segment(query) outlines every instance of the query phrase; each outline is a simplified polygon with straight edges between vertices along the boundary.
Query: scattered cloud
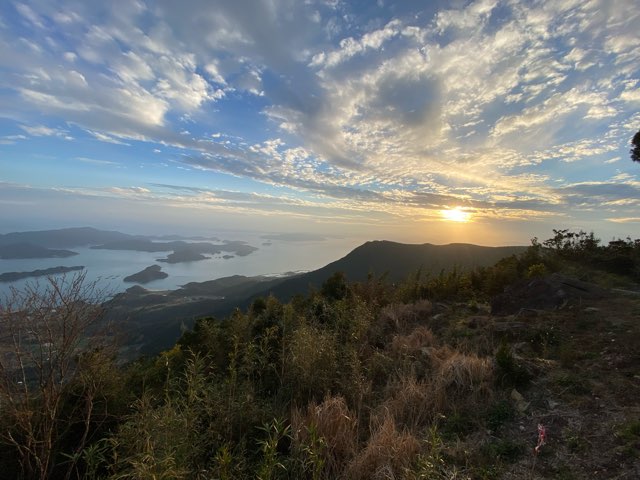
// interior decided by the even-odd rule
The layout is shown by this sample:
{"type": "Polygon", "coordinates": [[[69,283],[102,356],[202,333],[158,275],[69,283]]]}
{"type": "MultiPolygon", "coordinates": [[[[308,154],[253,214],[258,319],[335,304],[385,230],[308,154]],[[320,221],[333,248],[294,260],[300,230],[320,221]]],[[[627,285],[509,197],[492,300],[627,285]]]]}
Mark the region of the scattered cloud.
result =
{"type": "Polygon", "coordinates": [[[109,166],[115,166],[119,165],[119,163],[111,161],[106,160],[102,160],[85,157],[75,157],[75,159],[81,162],[90,164],[94,165],[109,166]]]}
{"type": "Polygon", "coordinates": [[[640,128],[638,112],[640,72],[639,15],[632,0],[520,2],[516,0],[478,0],[450,3],[442,10],[435,1],[417,8],[403,4],[357,8],[349,2],[258,0],[250,8],[231,0],[217,1],[214,9],[207,0],[112,3],[24,1],[10,5],[1,30],[0,97],[4,119],[26,134],[0,137],[2,148],[17,148],[27,136],[50,142],[86,137],[110,153],[77,152],[76,160],[99,167],[113,165],[116,151],[132,156],[149,153],[148,163],[161,163],[187,185],[184,167],[188,169],[194,190],[170,188],[170,177],[164,187],[103,187],[102,195],[132,195],[143,199],[259,211],[293,212],[297,215],[384,215],[413,219],[433,217],[439,209],[465,206],[479,219],[555,218],[594,209],[613,223],[635,218],[625,200],[640,198],[636,179],[612,176],[616,169],[625,171],[629,134],[640,128]],[[197,190],[219,180],[251,184],[252,191],[227,187],[197,190]]]}
{"type": "Polygon", "coordinates": [[[627,217],[625,218],[608,218],[607,220],[611,222],[620,223],[640,223],[640,217],[627,217]]]}
{"type": "Polygon", "coordinates": [[[37,125],[33,126],[25,125],[20,125],[21,129],[31,136],[39,137],[46,136],[53,136],[60,137],[66,139],[72,139],[66,130],[48,127],[43,125],[37,125]]]}

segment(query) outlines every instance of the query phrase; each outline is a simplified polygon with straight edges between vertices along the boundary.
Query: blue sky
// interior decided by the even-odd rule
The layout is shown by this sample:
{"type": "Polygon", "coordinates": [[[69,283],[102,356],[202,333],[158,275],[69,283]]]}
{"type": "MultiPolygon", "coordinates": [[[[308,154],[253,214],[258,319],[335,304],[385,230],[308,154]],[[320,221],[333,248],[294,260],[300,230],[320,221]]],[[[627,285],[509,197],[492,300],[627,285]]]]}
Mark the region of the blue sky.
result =
{"type": "Polygon", "coordinates": [[[181,0],[135,1],[33,0],[0,4],[0,203],[3,231],[85,225],[139,232],[215,233],[226,229],[265,232],[308,232],[421,242],[468,241],[483,244],[527,243],[532,236],[549,237],[553,227],[592,230],[605,239],[640,235],[640,166],[629,160],[630,139],[640,128],[640,15],[635,0],[551,0],[405,1],[181,0]],[[468,222],[454,222],[446,212],[458,208],[468,222]]]}

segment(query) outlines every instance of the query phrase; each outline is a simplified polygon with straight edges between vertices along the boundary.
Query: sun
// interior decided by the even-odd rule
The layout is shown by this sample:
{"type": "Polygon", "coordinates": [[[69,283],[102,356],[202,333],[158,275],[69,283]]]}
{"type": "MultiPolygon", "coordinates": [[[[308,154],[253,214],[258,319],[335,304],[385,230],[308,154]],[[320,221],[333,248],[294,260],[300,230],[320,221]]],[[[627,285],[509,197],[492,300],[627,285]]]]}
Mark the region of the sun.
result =
{"type": "Polygon", "coordinates": [[[456,222],[464,223],[469,221],[471,217],[471,213],[462,209],[459,207],[449,209],[443,210],[442,209],[441,214],[445,220],[456,222]]]}

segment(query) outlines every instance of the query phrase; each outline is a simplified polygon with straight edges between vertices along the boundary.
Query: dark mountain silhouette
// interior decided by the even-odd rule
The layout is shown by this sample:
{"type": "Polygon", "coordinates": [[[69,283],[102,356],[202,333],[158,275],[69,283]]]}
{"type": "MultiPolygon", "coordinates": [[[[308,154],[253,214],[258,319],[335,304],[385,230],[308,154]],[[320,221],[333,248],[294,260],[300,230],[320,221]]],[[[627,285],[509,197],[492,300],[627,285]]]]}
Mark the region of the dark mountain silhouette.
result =
{"type": "Polygon", "coordinates": [[[297,294],[305,294],[313,287],[319,287],[334,273],[340,271],[345,273],[349,281],[365,281],[370,273],[380,276],[385,274],[388,281],[395,282],[403,280],[420,269],[425,274],[439,274],[441,270],[449,271],[455,268],[466,270],[480,266],[490,266],[505,257],[524,251],[527,247],[488,247],[466,244],[436,245],[429,244],[413,245],[384,241],[372,241],[360,246],[344,257],[317,270],[285,278],[250,277],[236,276],[223,278],[206,282],[192,282],[177,290],[161,294],[144,290],[128,291],[117,296],[111,304],[111,313],[114,319],[126,317],[128,326],[134,330],[137,338],[143,337],[141,348],[146,353],[153,353],[173,345],[180,334],[180,325],[191,326],[196,318],[207,316],[221,318],[228,315],[236,308],[246,309],[256,297],[273,295],[285,302],[297,294]]]}
{"type": "Polygon", "coordinates": [[[319,269],[282,282],[275,286],[268,292],[285,301],[295,294],[307,293],[310,287],[318,287],[335,272],[343,272],[349,281],[365,281],[370,273],[378,276],[385,275],[388,281],[395,282],[405,280],[410,274],[415,273],[420,269],[423,274],[439,274],[442,270],[449,271],[453,269],[467,270],[477,267],[493,265],[502,258],[522,252],[528,247],[521,246],[489,247],[470,244],[452,244],[444,245],[422,244],[405,244],[388,241],[370,241],[358,247],[344,257],[319,269]]]}

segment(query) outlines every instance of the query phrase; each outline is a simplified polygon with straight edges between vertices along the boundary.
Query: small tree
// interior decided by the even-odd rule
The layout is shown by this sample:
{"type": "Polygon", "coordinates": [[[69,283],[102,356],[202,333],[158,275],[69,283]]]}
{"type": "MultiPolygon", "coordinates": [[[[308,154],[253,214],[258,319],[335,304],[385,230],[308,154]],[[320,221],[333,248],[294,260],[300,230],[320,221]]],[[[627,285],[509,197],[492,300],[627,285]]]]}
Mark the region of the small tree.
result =
{"type": "Polygon", "coordinates": [[[632,145],[633,147],[630,151],[631,159],[636,162],[640,162],[640,131],[638,131],[633,137],[632,141],[632,145]]]}
{"type": "MultiPolygon", "coordinates": [[[[4,425],[0,425],[0,442],[14,450],[24,477],[45,479],[50,477],[61,449],[65,431],[71,428],[80,429],[71,452],[75,455],[82,450],[88,440],[91,419],[96,413],[95,408],[100,379],[94,375],[87,376],[85,367],[94,363],[88,361],[99,349],[105,338],[102,302],[104,295],[96,287],[96,283],[86,283],[84,273],[69,277],[49,277],[45,284],[28,284],[23,291],[14,290],[0,305],[0,406],[4,425]],[[78,404],[84,407],[69,409],[65,402],[72,394],[76,399],[79,393],[83,398],[78,404]]],[[[67,479],[74,470],[76,461],[72,459],[68,464],[67,479]]]]}

